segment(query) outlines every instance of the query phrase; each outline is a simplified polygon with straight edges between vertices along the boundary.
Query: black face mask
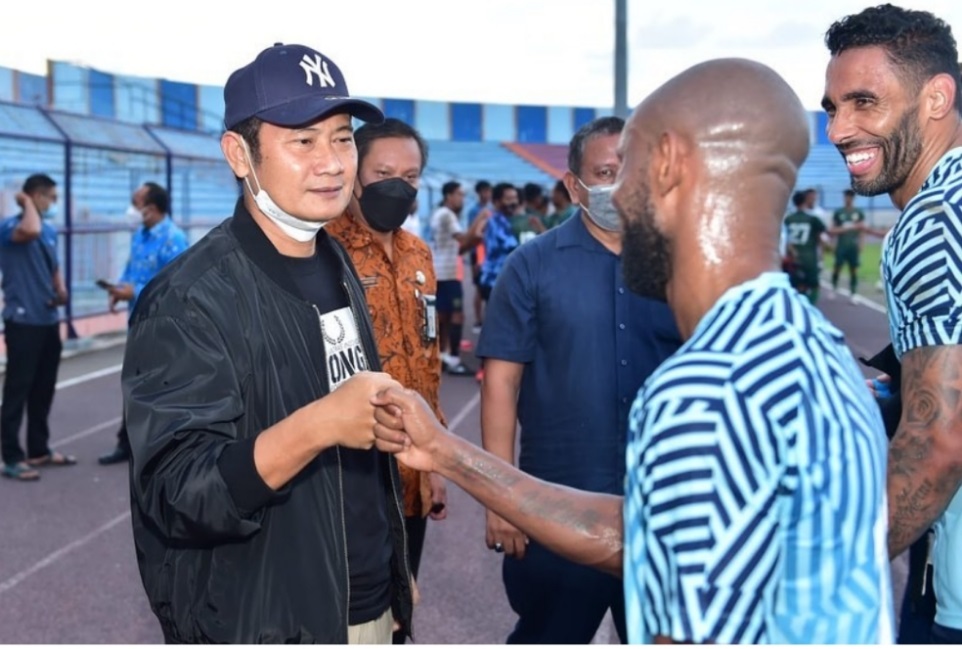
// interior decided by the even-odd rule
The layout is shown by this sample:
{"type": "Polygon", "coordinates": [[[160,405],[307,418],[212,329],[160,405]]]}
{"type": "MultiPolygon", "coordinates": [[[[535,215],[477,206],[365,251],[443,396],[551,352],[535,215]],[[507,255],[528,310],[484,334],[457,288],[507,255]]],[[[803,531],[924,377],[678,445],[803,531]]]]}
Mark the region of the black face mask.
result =
{"type": "Polygon", "coordinates": [[[375,182],[365,186],[361,185],[362,194],[358,201],[365,220],[370,227],[379,232],[386,233],[400,228],[410,213],[412,206],[417,194],[417,189],[401,178],[396,177],[375,182]]]}

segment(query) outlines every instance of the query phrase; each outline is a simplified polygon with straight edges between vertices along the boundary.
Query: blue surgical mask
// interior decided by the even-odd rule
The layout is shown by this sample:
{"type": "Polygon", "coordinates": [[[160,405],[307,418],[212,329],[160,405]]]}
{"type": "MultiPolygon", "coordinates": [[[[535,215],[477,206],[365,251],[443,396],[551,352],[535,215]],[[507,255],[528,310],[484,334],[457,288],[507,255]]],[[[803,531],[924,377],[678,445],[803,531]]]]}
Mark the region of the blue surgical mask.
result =
{"type": "Polygon", "coordinates": [[[277,205],[262,186],[256,174],[246,141],[242,141],[252,174],[260,189],[255,194],[249,179],[245,176],[244,180],[254,199],[260,211],[273,221],[286,235],[299,242],[307,242],[315,238],[318,231],[324,227],[325,222],[317,222],[300,219],[288,213],[277,205]]]}
{"type": "Polygon", "coordinates": [[[55,203],[50,205],[47,209],[40,213],[41,218],[45,220],[50,220],[55,218],[59,214],[58,205],[55,203]]]}
{"type": "Polygon", "coordinates": [[[579,177],[577,181],[588,191],[588,205],[581,207],[592,221],[603,230],[614,232],[620,232],[622,227],[619,215],[612,201],[612,195],[615,185],[600,185],[588,186],[579,177]]]}

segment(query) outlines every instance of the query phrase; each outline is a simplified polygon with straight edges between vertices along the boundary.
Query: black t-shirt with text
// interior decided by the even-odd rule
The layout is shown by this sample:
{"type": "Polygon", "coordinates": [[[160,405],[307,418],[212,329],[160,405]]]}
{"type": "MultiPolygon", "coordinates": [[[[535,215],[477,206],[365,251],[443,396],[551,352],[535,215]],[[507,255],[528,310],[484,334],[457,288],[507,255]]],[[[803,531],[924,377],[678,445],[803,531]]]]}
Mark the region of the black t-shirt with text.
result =
{"type": "MultiPolygon", "coordinates": [[[[382,454],[374,450],[360,450],[341,447],[339,451],[343,470],[344,509],[350,581],[349,624],[354,625],[370,621],[380,616],[390,606],[390,561],[393,553],[387,511],[387,493],[384,483],[385,466],[382,454]]],[[[355,317],[351,310],[346,291],[341,282],[341,263],[326,234],[322,230],[317,237],[317,253],[311,258],[285,258],[288,270],[304,298],[316,306],[321,315],[320,332],[324,339],[326,366],[329,388],[333,391],[354,374],[369,367],[362,348],[355,317]]]]}

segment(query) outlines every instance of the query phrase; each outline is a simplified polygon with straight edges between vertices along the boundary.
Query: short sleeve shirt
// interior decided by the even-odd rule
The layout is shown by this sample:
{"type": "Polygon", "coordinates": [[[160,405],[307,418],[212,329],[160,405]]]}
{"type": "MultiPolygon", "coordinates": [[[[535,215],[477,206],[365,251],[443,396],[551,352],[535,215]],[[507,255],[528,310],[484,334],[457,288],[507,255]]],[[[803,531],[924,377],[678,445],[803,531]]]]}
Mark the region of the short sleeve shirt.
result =
{"type": "Polygon", "coordinates": [[[817,252],[820,237],[826,230],[825,224],[819,217],[800,211],[786,217],[785,222],[788,233],[788,241],[793,247],[800,263],[804,265],[816,265],[818,261],[817,252]]]}
{"type": "Polygon", "coordinates": [[[727,291],[699,323],[691,339],[650,378],[633,406],[627,458],[625,580],[629,642],[648,643],[658,634],[680,641],[728,643],[831,644],[892,643],[894,629],[887,545],[886,464],[887,443],[880,414],[839,331],[791,287],[784,273],[768,273],[727,291]]]}
{"type": "Polygon", "coordinates": [[[53,274],[59,267],[57,252],[57,230],[46,222],[42,222],[40,238],[19,244],[13,241],[13,234],[22,217],[18,215],[3,220],[0,224],[0,270],[2,274],[3,306],[2,316],[4,320],[29,325],[55,325],[59,320],[57,306],[51,306],[56,296],[53,284],[53,274]]]}
{"type": "Polygon", "coordinates": [[[458,217],[451,209],[442,206],[431,216],[431,228],[433,247],[434,268],[438,281],[458,280],[458,253],[460,245],[455,236],[462,231],[458,217]]]}
{"type": "Polygon", "coordinates": [[[524,365],[517,407],[521,429],[519,467],[545,480],[587,490],[622,494],[624,485],[624,456],[629,408],[644,380],[680,346],[680,337],[667,304],[633,295],[625,286],[619,258],[590,235],[581,218],[575,217],[518,248],[508,259],[489,300],[477,350],[479,357],[503,360],[524,365]]]}
{"type": "Polygon", "coordinates": [[[480,286],[493,287],[508,257],[519,245],[519,241],[512,228],[511,220],[506,216],[500,213],[495,213],[486,224],[484,237],[485,257],[481,270],[480,286]]]}
{"type": "MultiPolygon", "coordinates": [[[[935,166],[916,196],[909,201],[895,226],[885,239],[882,255],[882,271],[885,282],[891,338],[899,360],[908,352],[919,347],[962,344],[962,148],[955,148],[946,153],[935,166]]],[[[933,560],[937,606],[936,622],[949,628],[962,629],[962,489],[955,494],[946,511],[936,522],[933,560]]]]}
{"type": "Polygon", "coordinates": [[[854,208],[849,210],[843,208],[835,211],[832,218],[833,226],[845,229],[838,236],[837,243],[838,247],[854,247],[858,245],[860,232],[854,227],[860,223],[864,223],[865,219],[864,213],[860,210],[854,208]]]}

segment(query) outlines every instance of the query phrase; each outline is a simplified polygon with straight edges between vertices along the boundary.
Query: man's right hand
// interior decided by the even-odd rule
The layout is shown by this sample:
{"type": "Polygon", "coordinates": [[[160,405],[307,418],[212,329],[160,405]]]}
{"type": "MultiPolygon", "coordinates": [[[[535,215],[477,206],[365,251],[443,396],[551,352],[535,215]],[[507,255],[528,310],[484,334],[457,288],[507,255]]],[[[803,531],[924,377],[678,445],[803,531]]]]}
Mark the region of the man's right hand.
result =
{"type": "Polygon", "coordinates": [[[325,406],[323,418],[317,422],[317,430],[335,430],[335,436],[332,443],[346,447],[365,450],[373,447],[375,443],[374,427],[376,423],[375,414],[375,406],[370,402],[376,394],[389,388],[401,389],[402,385],[385,373],[364,371],[354,375],[338,388],[315,403],[319,404],[323,402],[325,406]]]}
{"type": "Polygon", "coordinates": [[[508,522],[490,510],[486,510],[486,543],[488,548],[493,549],[501,547],[506,555],[520,559],[524,557],[528,541],[528,537],[508,522]]]}

